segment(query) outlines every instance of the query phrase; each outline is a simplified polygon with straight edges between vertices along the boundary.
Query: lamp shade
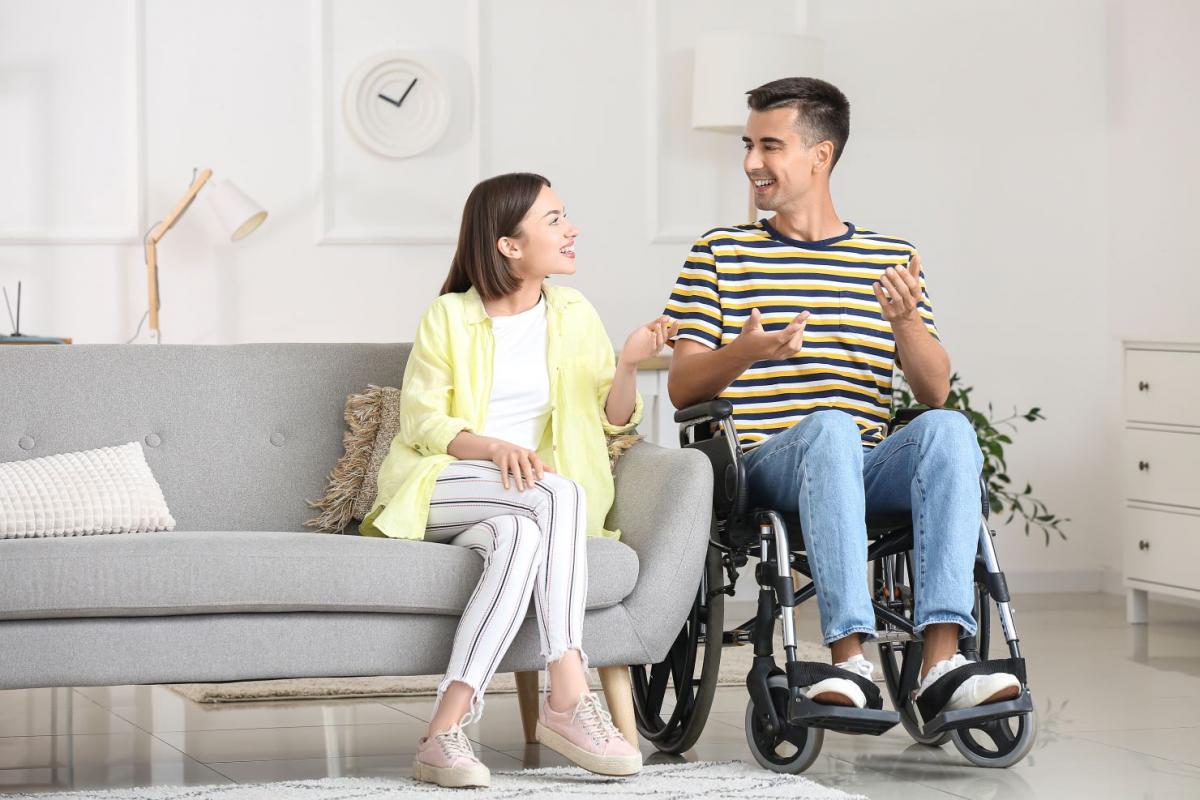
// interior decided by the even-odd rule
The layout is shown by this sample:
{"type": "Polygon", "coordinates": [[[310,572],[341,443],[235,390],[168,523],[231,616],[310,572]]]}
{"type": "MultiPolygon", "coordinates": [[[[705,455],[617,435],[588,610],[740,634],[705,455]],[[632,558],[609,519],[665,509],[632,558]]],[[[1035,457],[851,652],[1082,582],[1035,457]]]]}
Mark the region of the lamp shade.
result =
{"type": "Polygon", "coordinates": [[[207,195],[215,213],[231,236],[231,241],[238,241],[254,231],[267,217],[266,211],[231,182],[225,179],[214,183],[207,195]]]}
{"type": "Polygon", "coordinates": [[[692,126],[697,129],[733,133],[739,133],[743,130],[747,116],[746,92],[773,80],[786,77],[818,77],[822,71],[823,49],[821,39],[805,35],[741,31],[711,31],[700,34],[696,42],[693,78],[692,126]]]}

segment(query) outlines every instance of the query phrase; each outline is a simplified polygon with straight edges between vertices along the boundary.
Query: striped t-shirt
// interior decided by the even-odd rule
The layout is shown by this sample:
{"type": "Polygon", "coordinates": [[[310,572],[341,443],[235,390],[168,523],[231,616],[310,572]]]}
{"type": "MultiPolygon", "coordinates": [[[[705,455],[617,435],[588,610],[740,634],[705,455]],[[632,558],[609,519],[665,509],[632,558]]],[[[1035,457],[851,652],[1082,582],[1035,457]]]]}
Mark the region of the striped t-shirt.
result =
{"type": "MultiPolygon", "coordinates": [[[[743,447],[755,446],[818,410],[839,409],[851,414],[860,428],[864,445],[873,446],[883,439],[889,417],[896,348],[890,323],[884,320],[872,287],[887,266],[907,267],[916,248],[909,242],[847,225],[847,233],[829,239],[808,242],[786,238],[763,219],[759,223],[712,229],[693,245],[663,313],[679,321],[678,337],[694,340],[714,349],[735,340],[752,309],[758,307],[765,331],[782,329],[802,310],[810,311],[799,356],[756,362],[719,395],[733,403],[735,424],[743,447]]],[[[923,273],[918,311],[930,333],[937,335],[923,273]]]]}

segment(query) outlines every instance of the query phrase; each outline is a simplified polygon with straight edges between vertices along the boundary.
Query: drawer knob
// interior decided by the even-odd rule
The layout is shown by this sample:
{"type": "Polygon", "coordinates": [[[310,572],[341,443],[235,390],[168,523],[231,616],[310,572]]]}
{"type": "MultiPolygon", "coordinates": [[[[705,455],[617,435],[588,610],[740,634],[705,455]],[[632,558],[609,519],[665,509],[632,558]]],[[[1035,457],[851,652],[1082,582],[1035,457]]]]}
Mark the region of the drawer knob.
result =
{"type": "Polygon", "coordinates": [[[1138,390],[1144,392],[1149,391],[1150,387],[1149,383],[1145,381],[1138,381],[1138,390]]]}
{"type": "Polygon", "coordinates": [[[1148,462],[1139,460],[1138,467],[1139,471],[1148,471],[1150,466],[1148,462]]]}
{"type": "Polygon", "coordinates": [[[1139,550],[1146,551],[1150,549],[1150,543],[1146,540],[1140,540],[1138,544],[1139,550]]]}

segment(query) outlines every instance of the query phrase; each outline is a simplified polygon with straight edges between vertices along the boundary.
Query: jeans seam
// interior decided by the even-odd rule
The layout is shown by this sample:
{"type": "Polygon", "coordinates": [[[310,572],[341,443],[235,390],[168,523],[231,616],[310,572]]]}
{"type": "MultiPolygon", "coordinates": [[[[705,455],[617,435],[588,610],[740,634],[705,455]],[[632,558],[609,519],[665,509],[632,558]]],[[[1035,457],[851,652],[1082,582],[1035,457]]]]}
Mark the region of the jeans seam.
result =
{"type": "MultiPolygon", "coordinates": [[[[884,458],[877,460],[873,460],[871,464],[864,472],[864,477],[866,473],[872,473],[882,466],[886,464],[905,449],[911,447],[919,447],[919,441],[906,441],[898,445],[888,454],[884,458]]],[[[920,458],[920,452],[917,457],[920,458]]]]}
{"type": "Polygon", "coordinates": [[[873,640],[877,638],[878,631],[873,626],[864,626],[856,625],[823,638],[823,643],[827,646],[848,636],[855,633],[866,634],[866,640],[873,640]]]}
{"type": "Polygon", "coordinates": [[[926,493],[921,474],[921,468],[923,461],[923,455],[918,444],[917,464],[914,470],[914,481],[920,494],[921,506],[917,521],[920,531],[920,536],[913,535],[920,540],[919,562],[920,566],[920,586],[916,586],[916,580],[913,588],[914,606],[913,610],[914,618],[920,617],[918,606],[922,601],[926,592],[927,564],[927,512],[926,493]]]}
{"type": "Polygon", "coordinates": [[[747,469],[747,481],[755,473],[760,465],[772,459],[776,456],[786,453],[793,449],[802,445],[806,447],[811,445],[801,431],[797,430],[795,436],[799,441],[788,443],[754,461],[747,469]]]}

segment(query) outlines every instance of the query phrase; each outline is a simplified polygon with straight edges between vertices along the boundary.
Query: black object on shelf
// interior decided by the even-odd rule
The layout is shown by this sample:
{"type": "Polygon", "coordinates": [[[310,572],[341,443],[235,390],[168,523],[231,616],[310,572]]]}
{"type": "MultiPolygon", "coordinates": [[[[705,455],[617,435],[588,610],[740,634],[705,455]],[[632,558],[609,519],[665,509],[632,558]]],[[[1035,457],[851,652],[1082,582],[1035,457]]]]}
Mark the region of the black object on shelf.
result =
{"type": "Polygon", "coordinates": [[[11,306],[6,287],[2,290],[13,330],[11,336],[0,335],[0,344],[67,344],[66,340],[60,337],[46,336],[38,336],[20,333],[20,316],[22,293],[22,284],[18,280],[17,289],[17,301],[15,317],[11,306]]]}

